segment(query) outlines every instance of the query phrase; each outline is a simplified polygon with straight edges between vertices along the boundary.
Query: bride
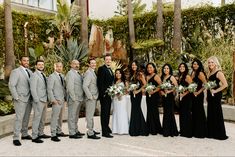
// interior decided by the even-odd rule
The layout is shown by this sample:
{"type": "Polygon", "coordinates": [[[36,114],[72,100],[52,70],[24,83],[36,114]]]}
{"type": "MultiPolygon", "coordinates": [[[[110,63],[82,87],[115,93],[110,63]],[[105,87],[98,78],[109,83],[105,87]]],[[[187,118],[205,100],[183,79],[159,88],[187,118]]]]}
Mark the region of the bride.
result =
{"type": "MultiPolygon", "coordinates": [[[[112,125],[112,133],[115,134],[128,134],[129,130],[129,125],[127,107],[126,96],[124,95],[118,95],[114,97],[112,102],[113,104],[113,108],[112,125]]],[[[120,69],[116,69],[115,74],[115,78],[114,82],[116,85],[121,86],[122,86],[124,90],[126,85],[125,81],[125,77],[124,72],[120,69]]],[[[125,95],[125,92],[124,93],[125,95]]]]}

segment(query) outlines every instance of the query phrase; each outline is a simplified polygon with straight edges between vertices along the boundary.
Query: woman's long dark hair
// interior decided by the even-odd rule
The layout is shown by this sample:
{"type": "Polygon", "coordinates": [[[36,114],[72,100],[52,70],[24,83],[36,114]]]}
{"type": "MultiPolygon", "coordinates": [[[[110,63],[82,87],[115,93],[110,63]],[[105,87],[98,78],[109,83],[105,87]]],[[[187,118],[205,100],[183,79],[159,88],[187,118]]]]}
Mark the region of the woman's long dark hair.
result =
{"type": "Polygon", "coordinates": [[[137,80],[137,76],[139,71],[139,65],[138,61],[135,60],[131,62],[129,66],[129,73],[130,71],[129,75],[130,74],[129,80],[131,83],[131,79],[134,77],[135,77],[134,80],[137,80]],[[137,67],[136,72],[136,74],[132,69],[132,64],[135,63],[137,67]]]}
{"type": "Polygon", "coordinates": [[[179,81],[184,80],[185,80],[187,75],[189,71],[188,67],[186,63],[180,63],[178,67],[178,69],[179,81]],[[180,70],[179,70],[181,65],[184,65],[185,69],[185,71],[184,72],[180,72],[180,70]]]}
{"type": "Polygon", "coordinates": [[[192,70],[195,72],[195,76],[198,77],[200,72],[202,72],[206,77],[205,71],[204,73],[204,68],[202,62],[198,59],[195,58],[192,62],[192,70]],[[194,62],[196,62],[198,65],[199,66],[197,70],[194,70],[193,67],[194,62]]]}
{"type": "Polygon", "coordinates": [[[125,77],[124,71],[121,69],[117,69],[115,70],[115,74],[114,83],[116,83],[117,82],[116,73],[118,70],[121,74],[121,81],[125,83],[126,80],[125,77]]]}
{"type": "Polygon", "coordinates": [[[153,63],[148,63],[146,66],[145,70],[146,76],[150,74],[148,73],[147,69],[149,65],[152,65],[154,69],[154,73],[157,74],[157,72],[156,65],[153,63]]]}
{"type": "Polygon", "coordinates": [[[164,70],[165,67],[168,66],[170,71],[169,72],[170,75],[173,75],[173,70],[170,64],[167,63],[163,65],[162,70],[161,80],[163,80],[165,75],[164,70]]]}

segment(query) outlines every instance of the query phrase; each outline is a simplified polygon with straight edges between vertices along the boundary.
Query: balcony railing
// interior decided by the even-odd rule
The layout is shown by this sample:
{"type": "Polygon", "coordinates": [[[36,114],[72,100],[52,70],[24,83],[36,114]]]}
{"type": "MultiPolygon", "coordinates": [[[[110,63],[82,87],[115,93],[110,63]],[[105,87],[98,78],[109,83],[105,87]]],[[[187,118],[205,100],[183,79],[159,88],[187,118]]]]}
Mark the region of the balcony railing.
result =
{"type": "Polygon", "coordinates": [[[15,3],[25,5],[31,7],[29,6],[35,7],[40,9],[44,9],[52,11],[57,11],[56,4],[56,0],[12,0],[12,3],[15,3]]]}

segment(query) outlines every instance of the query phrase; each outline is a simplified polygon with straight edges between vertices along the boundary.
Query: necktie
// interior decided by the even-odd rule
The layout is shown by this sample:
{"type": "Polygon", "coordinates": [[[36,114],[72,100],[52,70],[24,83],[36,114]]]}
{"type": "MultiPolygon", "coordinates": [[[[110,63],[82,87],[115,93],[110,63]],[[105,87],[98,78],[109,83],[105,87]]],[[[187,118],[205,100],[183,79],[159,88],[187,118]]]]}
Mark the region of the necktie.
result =
{"type": "Polygon", "coordinates": [[[60,73],[59,76],[61,81],[62,87],[64,84],[63,79],[60,73]]]}
{"type": "Polygon", "coordinates": [[[27,73],[29,78],[30,78],[30,74],[28,70],[26,69],[25,69],[27,73]]]}
{"type": "Polygon", "coordinates": [[[45,82],[46,87],[47,85],[47,81],[45,75],[42,73],[41,73],[45,82]]]}
{"type": "Polygon", "coordinates": [[[111,69],[112,68],[108,68],[109,71],[112,76],[113,74],[113,73],[111,69]]]}

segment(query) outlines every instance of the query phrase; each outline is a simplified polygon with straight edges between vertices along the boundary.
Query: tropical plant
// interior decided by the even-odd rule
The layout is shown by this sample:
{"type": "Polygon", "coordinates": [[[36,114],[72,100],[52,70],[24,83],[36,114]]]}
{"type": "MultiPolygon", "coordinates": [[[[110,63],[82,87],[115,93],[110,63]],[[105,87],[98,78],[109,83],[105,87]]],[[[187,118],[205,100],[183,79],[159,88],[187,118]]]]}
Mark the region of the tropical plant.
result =
{"type": "MultiPolygon", "coordinates": [[[[56,14],[54,19],[50,21],[54,24],[59,31],[60,38],[60,42],[62,45],[62,40],[65,39],[65,43],[67,38],[68,40],[71,36],[73,32],[77,27],[79,24],[79,17],[80,19],[79,12],[79,8],[74,4],[72,4],[69,8],[67,1],[63,0],[57,0],[57,14],[56,14]]],[[[48,33],[53,30],[50,30],[46,32],[48,33]]]]}
{"type": "Polygon", "coordinates": [[[59,60],[61,60],[65,67],[65,69],[68,69],[69,65],[69,64],[72,60],[76,59],[80,61],[82,61],[86,57],[88,53],[88,49],[86,45],[83,43],[82,42],[79,46],[77,40],[78,39],[71,38],[67,40],[67,43],[66,47],[63,43],[63,45],[56,45],[55,48],[56,55],[57,55],[59,60]]]}
{"type": "Polygon", "coordinates": [[[29,49],[28,47],[28,49],[30,56],[30,61],[31,63],[35,63],[37,59],[38,61],[39,57],[43,55],[44,53],[44,49],[42,45],[36,45],[35,49],[30,47],[29,49]]]}
{"type": "MultiPolygon", "coordinates": [[[[142,0],[131,0],[131,2],[133,9],[133,13],[134,15],[138,15],[144,13],[144,12],[146,8],[146,4],[142,4],[142,0]]],[[[127,0],[118,0],[117,3],[118,1],[117,11],[114,12],[119,15],[124,16],[128,15],[128,4],[127,0]]]]}
{"type": "Polygon", "coordinates": [[[0,80],[0,98],[3,97],[8,96],[6,95],[10,95],[10,92],[8,86],[8,82],[4,80],[0,80]]]}
{"type": "Polygon", "coordinates": [[[12,102],[6,102],[0,99],[0,115],[2,116],[14,113],[14,106],[12,102]]]}

